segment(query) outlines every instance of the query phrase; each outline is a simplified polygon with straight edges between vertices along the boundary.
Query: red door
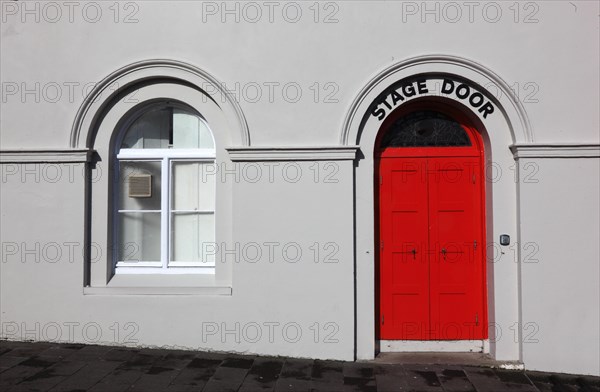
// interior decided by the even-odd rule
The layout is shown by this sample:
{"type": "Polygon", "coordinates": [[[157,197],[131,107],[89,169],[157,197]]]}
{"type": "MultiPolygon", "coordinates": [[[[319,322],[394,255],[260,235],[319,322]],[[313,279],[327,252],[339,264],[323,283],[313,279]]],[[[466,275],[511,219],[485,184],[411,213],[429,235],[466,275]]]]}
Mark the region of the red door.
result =
{"type": "Polygon", "coordinates": [[[477,136],[468,128],[463,126],[469,137],[471,146],[449,147],[387,147],[380,150],[379,159],[379,237],[380,243],[379,260],[379,336],[385,340],[468,340],[487,338],[487,321],[485,301],[484,228],[482,154],[477,136]]]}

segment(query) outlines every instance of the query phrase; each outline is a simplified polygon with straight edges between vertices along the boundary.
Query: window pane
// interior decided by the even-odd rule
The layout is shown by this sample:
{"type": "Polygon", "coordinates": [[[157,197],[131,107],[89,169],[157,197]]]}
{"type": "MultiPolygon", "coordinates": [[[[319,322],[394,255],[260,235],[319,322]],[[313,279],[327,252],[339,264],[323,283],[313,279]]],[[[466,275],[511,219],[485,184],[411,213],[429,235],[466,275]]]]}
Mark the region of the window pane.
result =
{"type": "Polygon", "coordinates": [[[210,211],[214,211],[215,197],[215,164],[212,162],[196,162],[172,161],[173,179],[172,208],[175,210],[210,211]]]}
{"type": "Polygon", "coordinates": [[[444,147],[471,146],[471,142],[469,137],[464,128],[457,122],[441,113],[432,111],[418,111],[409,114],[399,119],[392,125],[384,136],[381,145],[382,148],[391,147],[425,147],[429,146],[444,147]]]}
{"type": "Polygon", "coordinates": [[[160,106],[148,110],[132,123],[126,131],[121,148],[136,149],[164,149],[168,148],[205,149],[215,149],[212,134],[204,120],[199,116],[191,112],[169,106],[160,106]]]}
{"type": "Polygon", "coordinates": [[[119,179],[119,210],[161,210],[161,161],[119,161],[119,168],[120,172],[119,179]]]}
{"type": "Polygon", "coordinates": [[[214,148],[214,144],[211,133],[206,124],[199,116],[175,109],[173,115],[173,148],[193,148],[212,149],[214,148]]]}
{"type": "Polygon", "coordinates": [[[161,220],[161,214],[158,212],[129,212],[125,213],[119,213],[119,236],[118,261],[155,261],[160,262],[161,258],[160,248],[161,242],[161,232],[160,228],[161,220]]]}
{"type": "Polygon", "coordinates": [[[169,142],[169,134],[172,108],[164,107],[149,110],[137,119],[130,127],[126,133],[122,143],[121,148],[168,148],[169,142]]]}
{"type": "Polygon", "coordinates": [[[172,228],[171,232],[172,238],[172,254],[171,261],[205,262],[214,263],[214,244],[215,240],[214,235],[214,214],[184,213],[172,213],[172,214],[172,228]]]}

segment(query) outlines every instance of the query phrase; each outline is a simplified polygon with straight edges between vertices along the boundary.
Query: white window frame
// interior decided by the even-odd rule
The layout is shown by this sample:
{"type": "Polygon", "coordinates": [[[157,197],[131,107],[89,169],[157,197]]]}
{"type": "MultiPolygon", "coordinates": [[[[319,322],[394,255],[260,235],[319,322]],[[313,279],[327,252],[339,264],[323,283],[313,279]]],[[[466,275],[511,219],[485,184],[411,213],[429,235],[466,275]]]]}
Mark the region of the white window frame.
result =
{"type": "MultiPolygon", "coordinates": [[[[118,260],[119,251],[113,253],[113,268],[115,274],[215,274],[215,262],[174,262],[170,261],[172,253],[172,233],[171,229],[172,223],[171,217],[172,207],[171,203],[173,190],[172,171],[172,163],[184,161],[193,162],[208,162],[216,164],[216,154],[215,149],[141,149],[121,148],[116,155],[116,162],[114,184],[114,201],[113,238],[115,244],[119,244],[119,214],[123,212],[140,211],[138,210],[125,210],[119,209],[119,202],[118,198],[122,180],[120,176],[120,162],[125,161],[161,161],[161,211],[155,210],[146,212],[161,212],[161,246],[160,250],[161,258],[160,262],[139,261],[131,262],[118,260]]],[[[211,213],[214,217],[212,231],[216,233],[216,211],[214,206],[212,211],[200,211],[200,213],[211,213]]]]}
{"type": "MultiPolygon", "coordinates": [[[[86,252],[83,275],[83,295],[232,295],[234,260],[217,258],[214,274],[142,274],[139,269],[131,274],[115,274],[114,264],[116,248],[114,232],[115,200],[114,172],[122,133],[138,114],[153,105],[160,103],[178,105],[197,114],[208,124],[214,141],[217,169],[232,162],[227,149],[232,146],[249,146],[248,128],[242,112],[235,100],[222,101],[224,96],[230,97],[220,83],[202,72],[188,73],[179,66],[175,67],[156,66],[152,61],[152,68],[145,63],[138,69],[127,68],[125,72],[117,74],[90,95],[96,99],[87,100],[78,113],[78,119],[74,126],[73,143],[93,149],[90,162],[86,167],[85,206],[85,230],[83,234],[86,252]],[[135,93],[135,101],[122,99],[116,94],[128,87],[135,93]],[[108,89],[116,83],[122,87],[118,92],[108,89]],[[153,78],[160,78],[161,83],[147,83],[153,78]],[[201,89],[194,86],[211,86],[211,89],[201,89]],[[167,76],[175,82],[162,81],[167,76]],[[179,79],[189,83],[177,83],[179,79]]],[[[233,181],[220,181],[215,176],[215,228],[215,243],[220,244],[234,244],[233,181]]]]}

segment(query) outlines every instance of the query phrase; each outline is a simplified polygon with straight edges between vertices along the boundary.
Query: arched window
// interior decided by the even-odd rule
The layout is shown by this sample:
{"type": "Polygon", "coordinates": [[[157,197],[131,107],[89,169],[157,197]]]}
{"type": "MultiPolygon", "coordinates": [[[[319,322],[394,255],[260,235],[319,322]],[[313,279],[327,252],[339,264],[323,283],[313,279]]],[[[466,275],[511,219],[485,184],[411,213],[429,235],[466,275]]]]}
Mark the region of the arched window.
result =
{"type": "Polygon", "coordinates": [[[213,247],[215,242],[215,175],[215,143],[212,133],[203,117],[194,110],[181,104],[163,102],[150,105],[124,119],[120,138],[116,142],[115,183],[114,240],[117,245],[114,257],[115,273],[214,273],[213,247]]]}

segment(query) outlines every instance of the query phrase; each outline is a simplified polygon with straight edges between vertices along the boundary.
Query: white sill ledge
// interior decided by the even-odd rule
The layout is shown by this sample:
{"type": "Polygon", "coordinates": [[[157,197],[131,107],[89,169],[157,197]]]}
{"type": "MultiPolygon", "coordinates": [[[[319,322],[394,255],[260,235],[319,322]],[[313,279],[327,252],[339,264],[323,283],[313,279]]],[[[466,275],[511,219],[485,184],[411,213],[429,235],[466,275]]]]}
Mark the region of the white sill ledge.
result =
{"type": "Polygon", "coordinates": [[[172,275],[146,274],[135,275],[129,274],[117,274],[112,277],[106,286],[88,286],[83,288],[83,295],[221,295],[232,296],[232,287],[226,282],[216,280],[215,275],[199,274],[172,275]]]}
{"type": "Polygon", "coordinates": [[[86,295],[215,295],[232,296],[232,288],[224,286],[204,287],[107,287],[88,287],[83,287],[83,294],[86,295]]]}

